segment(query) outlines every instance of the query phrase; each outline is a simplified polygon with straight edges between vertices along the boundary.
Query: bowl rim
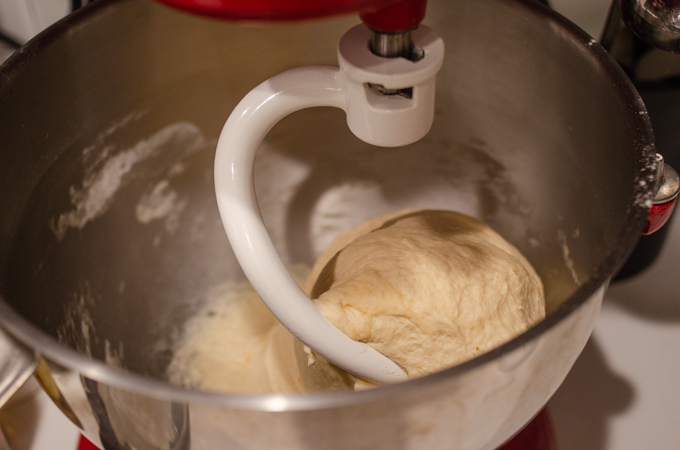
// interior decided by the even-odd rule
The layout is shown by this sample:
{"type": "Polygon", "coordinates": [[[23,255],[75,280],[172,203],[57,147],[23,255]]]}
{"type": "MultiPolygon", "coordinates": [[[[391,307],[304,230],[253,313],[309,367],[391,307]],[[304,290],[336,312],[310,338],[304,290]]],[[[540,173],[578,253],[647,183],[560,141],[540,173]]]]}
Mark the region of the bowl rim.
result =
{"type": "MultiPolygon", "coordinates": [[[[470,372],[515,350],[550,330],[595,296],[602,287],[606,288],[610,280],[630,254],[640,235],[655,191],[654,183],[638,183],[655,173],[654,139],[650,121],[644,105],[634,86],[615,61],[593,38],[558,13],[533,0],[498,0],[524,9],[526,13],[539,16],[582,50],[586,58],[590,58],[608,78],[625,108],[632,134],[636,159],[634,187],[624,225],[610,250],[588,280],[579,286],[575,292],[541,322],[497,348],[451,368],[402,383],[359,392],[350,391],[320,392],[300,394],[241,394],[209,392],[177,386],[107,365],[103,362],[90,359],[65,346],[27,321],[9,306],[0,293],[0,327],[13,337],[33,349],[37,359],[43,358],[97,382],[154,398],[256,411],[301,411],[333,408],[381,401],[437,385],[465,373],[470,372]]],[[[131,0],[107,0],[92,3],[51,26],[18,50],[0,66],[0,89],[10,82],[39,50],[74,29],[131,0]]]]}

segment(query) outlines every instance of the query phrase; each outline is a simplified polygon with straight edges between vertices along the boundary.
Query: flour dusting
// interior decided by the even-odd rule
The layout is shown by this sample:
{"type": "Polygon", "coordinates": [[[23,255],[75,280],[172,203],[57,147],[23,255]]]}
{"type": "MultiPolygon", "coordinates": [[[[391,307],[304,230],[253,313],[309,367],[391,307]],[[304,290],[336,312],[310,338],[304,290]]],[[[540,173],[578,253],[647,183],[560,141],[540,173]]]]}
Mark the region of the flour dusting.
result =
{"type": "MultiPolygon", "coordinates": [[[[113,149],[110,145],[103,148],[100,155],[85,169],[85,177],[80,188],[71,185],[69,194],[71,202],[74,207],[71,211],[62,214],[57,218],[52,218],[48,225],[58,239],[62,240],[69,228],[81,229],[89,222],[105,213],[109,207],[116,193],[126,182],[125,176],[132,170],[135,165],[152,157],[168,147],[181,148],[187,155],[205,146],[205,140],[198,127],[190,123],[184,122],[178,122],[163,129],[149,138],[140,141],[130,148],[119,152],[113,156],[109,156],[113,149]]],[[[89,146],[85,151],[92,152],[89,146]]]]}
{"type": "Polygon", "coordinates": [[[567,243],[567,239],[565,234],[562,230],[558,230],[557,233],[559,242],[562,247],[563,258],[566,266],[569,271],[574,282],[578,286],[582,285],[576,272],[574,262],[570,255],[570,251],[567,243]]]}
{"type": "Polygon", "coordinates": [[[96,331],[93,319],[89,311],[90,306],[94,305],[94,300],[89,283],[85,282],[81,292],[75,294],[73,300],[67,303],[64,307],[64,322],[57,328],[57,335],[59,342],[67,345],[72,343],[78,352],[92,358],[92,338],[91,333],[96,331]]]}
{"type": "Polygon", "coordinates": [[[124,351],[122,342],[118,342],[117,348],[112,345],[108,339],[105,339],[104,343],[105,345],[105,361],[107,365],[119,368],[123,368],[124,351]]]}
{"type": "MultiPolygon", "coordinates": [[[[87,158],[90,157],[94,157],[98,159],[106,156],[108,152],[100,150],[95,152],[94,150],[96,150],[104,144],[107,138],[126,126],[131,122],[139,120],[146,115],[149,111],[136,111],[129,114],[121,120],[116,121],[101,133],[97,135],[92,144],[83,149],[83,156],[87,158]]],[[[106,150],[113,148],[113,146],[105,146],[106,150]]]]}
{"type": "Polygon", "coordinates": [[[137,220],[146,225],[154,220],[166,218],[165,227],[167,231],[172,232],[176,230],[179,225],[179,218],[188,203],[188,200],[179,200],[177,192],[170,188],[169,180],[161,180],[149,193],[145,193],[140,199],[135,210],[137,220]]]}

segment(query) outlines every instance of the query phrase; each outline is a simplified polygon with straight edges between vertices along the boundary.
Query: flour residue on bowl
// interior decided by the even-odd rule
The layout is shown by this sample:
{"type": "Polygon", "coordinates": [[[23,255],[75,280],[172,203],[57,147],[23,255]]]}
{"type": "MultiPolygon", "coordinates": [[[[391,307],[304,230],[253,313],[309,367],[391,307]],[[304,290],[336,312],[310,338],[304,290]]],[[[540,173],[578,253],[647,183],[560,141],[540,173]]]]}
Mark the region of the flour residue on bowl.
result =
{"type": "Polygon", "coordinates": [[[94,156],[98,158],[101,152],[94,152],[98,149],[105,143],[107,138],[134,121],[138,121],[146,115],[150,111],[134,111],[123,118],[114,122],[102,132],[97,135],[92,144],[83,149],[83,154],[86,158],[94,156]]]}
{"type": "Polygon", "coordinates": [[[186,155],[198,150],[206,145],[204,136],[196,125],[186,122],[179,122],[166,127],[147,139],[143,139],[127,149],[111,155],[114,147],[103,143],[96,157],[91,156],[94,149],[90,146],[84,150],[85,174],[81,187],[71,186],[69,194],[73,209],[50,220],[48,225],[58,239],[62,240],[69,228],[81,229],[89,222],[105,213],[109,207],[117,191],[129,181],[126,176],[138,164],[170,148],[179,149],[186,155]]]}
{"type": "MultiPolygon", "coordinates": [[[[643,155],[640,162],[645,166],[636,177],[634,187],[635,191],[634,206],[648,209],[652,206],[654,197],[657,190],[649,188],[657,185],[657,174],[658,164],[654,147],[650,145],[646,145],[643,150],[643,155]]],[[[646,112],[642,111],[638,114],[642,115],[646,112]]]]}
{"type": "MultiPolygon", "coordinates": [[[[577,286],[581,285],[578,275],[575,269],[575,265],[573,260],[570,254],[570,250],[568,246],[566,234],[561,230],[557,230],[557,237],[562,249],[562,253],[565,264],[574,282],[577,286]]],[[[575,236],[578,236],[578,228],[574,233],[575,236]]]]}
{"type": "Polygon", "coordinates": [[[105,361],[107,365],[120,368],[123,368],[124,352],[123,343],[119,342],[115,348],[107,338],[104,342],[105,346],[105,361]]]}
{"type": "Polygon", "coordinates": [[[66,345],[75,347],[78,352],[92,358],[92,338],[96,330],[92,317],[89,310],[90,306],[94,305],[94,300],[89,283],[85,282],[80,291],[74,294],[73,300],[67,303],[64,308],[64,320],[57,330],[57,336],[60,343],[66,345]]]}
{"type": "Polygon", "coordinates": [[[187,199],[180,200],[176,191],[171,188],[169,180],[165,179],[158,182],[150,192],[143,194],[136,206],[135,213],[137,220],[143,224],[147,224],[155,220],[161,219],[165,219],[165,227],[168,232],[172,232],[176,230],[179,225],[179,218],[188,203],[187,199]]]}

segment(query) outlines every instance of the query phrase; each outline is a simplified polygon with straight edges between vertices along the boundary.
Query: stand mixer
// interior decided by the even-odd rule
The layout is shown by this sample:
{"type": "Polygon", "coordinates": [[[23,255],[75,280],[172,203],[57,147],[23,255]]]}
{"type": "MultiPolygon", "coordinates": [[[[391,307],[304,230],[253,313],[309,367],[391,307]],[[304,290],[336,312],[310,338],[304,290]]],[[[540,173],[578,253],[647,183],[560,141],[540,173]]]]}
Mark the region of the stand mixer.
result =
{"type": "MultiPolygon", "coordinates": [[[[220,213],[232,247],[244,272],[260,297],[283,325],[306,345],[336,365],[357,376],[378,384],[407,380],[406,374],[401,368],[366,344],[351,340],[326,320],[289,274],[279,256],[263,223],[257,202],[253,178],[255,154],[266,134],[283,117],[301,109],[318,106],[332,106],[346,111],[348,128],[363,141],[376,146],[395,147],[408,145],[422,138],[430,129],[434,116],[435,77],[443,63],[444,43],[432,30],[419,24],[425,16],[426,0],[409,0],[368,3],[359,1],[330,3],[320,8],[316,2],[252,2],[226,1],[209,7],[193,0],[161,0],[169,5],[224,19],[287,20],[320,16],[352,8],[372,11],[360,15],[366,26],[359,25],[347,32],[340,41],[338,49],[339,68],[312,67],[289,70],[266,81],[249,93],[233,111],[222,132],[217,147],[215,166],[215,185],[220,213]]],[[[659,229],[670,218],[678,193],[678,175],[670,166],[665,169],[663,158],[657,154],[659,191],[642,234],[647,235],[659,229]]]]}
{"type": "MultiPolygon", "coordinates": [[[[0,70],[0,127],[9,151],[0,153],[0,193],[4,207],[0,220],[0,323],[9,343],[27,362],[54,401],[96,446],[110,450],[141,449],[384,448],[400,449],[441,448],[494,449],[506,441],[541,409],[558,387],[589,337],[607,284],[638,238],[655,195],[658,163],[644,106],[616,63],[592,39],[557,14],[530,0],[430,1],[428,22],[447,44],[437,87],[435,121],[424,139],[408,146],[385,150],[361,142],[340,126],[345,119],[335,107],[291,114],[271,129],[256,158],[255,181],[262,216],[284,262],[314,262],[315,231],[328,225],[318,210],[347,213],[345,228],[377,213],[411,205],[465,210],[485,220],[525,253],[545,282],[549,314],[543,322],[499,348],[463,364],[424,377],[363,392],[255,395],[207,392],[170,384],[165,373],[171,341],[216,282],[241,279],[240,262],[230,254],[213,192],[213,148],[228,115],[255,85],[295,66],[334,62],[325,58],[353,23],[340,19],[254,27],[196,18],[148,1],[101,0],[49,30],[12,57],[0,70]],[[74,210],[70,193],[86,191],[90,164],[126,161],[136,148],[147,151],[122,179],[120,190],[98,217],[56,233],[45,224],[74,210]],[[140,221],[135,214],[139,199],[148,199],[157,186],[172,188],[186,210],[178,221],[140,221]],[[347,184],[340,206],[332,202],[347,184]],[[51,83],[38,83],[49,72],[51,83]]],[[[407,100],[408,88],[379,80],[370,94],[394,94],[387,100],[407,100]]],[[[327,92],[323,100],[340,107],[337,93],[327,92]]],[[[337,69],[326,68],[319,72],[328,83],[337,69]]],[[[285,110],[259,122],[264,129],[285,110]]],[[[255,142],[267,129],[251,134],[255,142]]]]}

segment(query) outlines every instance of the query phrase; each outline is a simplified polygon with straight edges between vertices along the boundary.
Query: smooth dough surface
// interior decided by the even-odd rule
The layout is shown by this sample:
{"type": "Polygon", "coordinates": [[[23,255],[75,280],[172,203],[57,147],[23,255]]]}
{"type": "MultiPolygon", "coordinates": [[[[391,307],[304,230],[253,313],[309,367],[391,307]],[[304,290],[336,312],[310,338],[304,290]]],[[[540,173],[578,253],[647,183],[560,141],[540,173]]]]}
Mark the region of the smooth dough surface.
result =
{"type": "Polygon", "coordinates": [[[520,252],[484,223],[466,215],[450,211],[426,210],[405,212],[378,217],[340,236],[321,257],[313,269],[309,281],[315,280],[311,293],[318,307],[327,319],[352,339],[365,342],[403,367],[411,379],[461,363],[496,347],[525,331],[546,316],[542,283],[532,266],[520,252]]]}

